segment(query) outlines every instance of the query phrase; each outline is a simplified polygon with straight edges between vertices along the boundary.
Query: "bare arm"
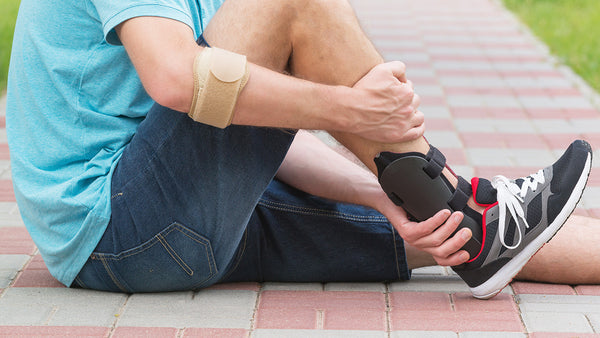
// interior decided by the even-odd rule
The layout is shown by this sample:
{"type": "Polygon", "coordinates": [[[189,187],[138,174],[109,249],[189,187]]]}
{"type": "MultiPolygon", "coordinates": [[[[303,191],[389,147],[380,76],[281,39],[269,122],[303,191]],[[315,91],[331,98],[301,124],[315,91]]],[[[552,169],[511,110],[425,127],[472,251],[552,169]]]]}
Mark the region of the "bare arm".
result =
{"type": "MultiPolygon", "coordinates": [[[[302,129],[318,129],[349,132],[381,142],[398,142],[416,138],[423,133],[423,116],[414,113],[411,106],[414,93],[404,77],[404,65],[398,61],[377,66],[352,88],[319,84],[284,75],[253,64],[250,65],[250,77],[237,102],[233,120],[234,124],[302,129]]],[[[161,105],[183,112],[188,112],[193,96],[193,59],[203,49],[195,43],[191,28],[178,21],[155,17],[138,17],[126,21],[115,28],[133,63],[148,94],[161,105]]]]}

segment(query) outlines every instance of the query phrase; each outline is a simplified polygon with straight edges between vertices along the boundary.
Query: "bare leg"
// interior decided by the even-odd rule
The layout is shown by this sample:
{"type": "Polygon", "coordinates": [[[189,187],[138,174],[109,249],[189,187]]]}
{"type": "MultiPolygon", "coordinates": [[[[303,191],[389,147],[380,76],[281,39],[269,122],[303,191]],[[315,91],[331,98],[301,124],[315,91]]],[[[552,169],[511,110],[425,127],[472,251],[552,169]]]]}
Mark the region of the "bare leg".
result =
{"type": "Polygon", "coordinates": [[[568,219],[561,231],[534,256],[517,276],[516,279],[552,283],[575,284],[600,284],[600,250],[597,245],[600,241],[600,219],[574,215],[568,219]]]}

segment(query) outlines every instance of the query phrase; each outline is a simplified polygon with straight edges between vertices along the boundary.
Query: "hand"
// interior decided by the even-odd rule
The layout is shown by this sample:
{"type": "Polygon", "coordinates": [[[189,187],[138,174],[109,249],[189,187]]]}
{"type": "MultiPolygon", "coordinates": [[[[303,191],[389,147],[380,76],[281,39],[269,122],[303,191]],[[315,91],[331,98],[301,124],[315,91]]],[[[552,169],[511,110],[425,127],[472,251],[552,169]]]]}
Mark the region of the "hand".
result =
{"type": "Polygon", "coordinates": [[[385,143],[393,143],[410,141],[421,137],[425,130],[423,113],[418,110],[420,99],[414,92],[412,83],[405,78],[405,65],[399,61],[381,64],[376,66],[354,85],[355,94],[349,108],[352,112],[349,132],[374,141],[385,143]]]}
{"type": "Polygon", "coordinates": [[[406,242],[414,247],[431,254],[438,264],[444,266],[453,266],[461,264],[469,260],[469,254],[464,250],[460,250],[472,236],[471,231],[467,228],[463,229],[450,238],[464,217],[461,212],[456,212],[452,213],[448,210],[442,210],[429,219],[421,222],[411,222],[408,218],[406,212],[401,208],[393,204],[386,196],[381,198],[378,204],[378,210],[385,215],[404,240],[406,242]]]}

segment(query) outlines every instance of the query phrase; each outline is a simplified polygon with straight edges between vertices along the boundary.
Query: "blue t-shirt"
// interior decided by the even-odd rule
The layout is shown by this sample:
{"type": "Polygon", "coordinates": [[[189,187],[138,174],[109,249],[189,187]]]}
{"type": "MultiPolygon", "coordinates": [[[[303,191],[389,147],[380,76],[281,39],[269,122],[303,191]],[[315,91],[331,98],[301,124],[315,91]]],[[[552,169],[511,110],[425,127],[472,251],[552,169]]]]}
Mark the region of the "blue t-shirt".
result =
{"type": "Polygon", "coordinates": [[[124,149],[153,103],[143,88],[137,74],[113,28],[127,19],[140,16],[160,16],[180,21],[191,26],[197,39],[205,26],[224,0],[22,0],[15,31],[8,81],[7,114],[7,129],[15,194],[23,220],[53,276],[66,285],[70,285],[103,235],[111,216],[110,201],[111,175],[124,149]]]}

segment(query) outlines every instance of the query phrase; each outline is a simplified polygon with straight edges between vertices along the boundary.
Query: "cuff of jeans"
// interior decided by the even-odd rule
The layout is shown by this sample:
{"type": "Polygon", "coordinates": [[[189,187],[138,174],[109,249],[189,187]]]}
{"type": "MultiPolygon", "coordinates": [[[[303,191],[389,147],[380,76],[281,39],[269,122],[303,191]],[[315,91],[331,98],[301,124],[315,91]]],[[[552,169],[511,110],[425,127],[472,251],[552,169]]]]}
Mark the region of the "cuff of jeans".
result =
{"type": "Polygon", "coordinates": [[[390,224],[392,228],[393,237],[395,246],[396,262],[398,278],[400,280],[410,280],[412,271],[408,267],[408,263],[403,239],[401,237],[394,227],[390,224]]]}

